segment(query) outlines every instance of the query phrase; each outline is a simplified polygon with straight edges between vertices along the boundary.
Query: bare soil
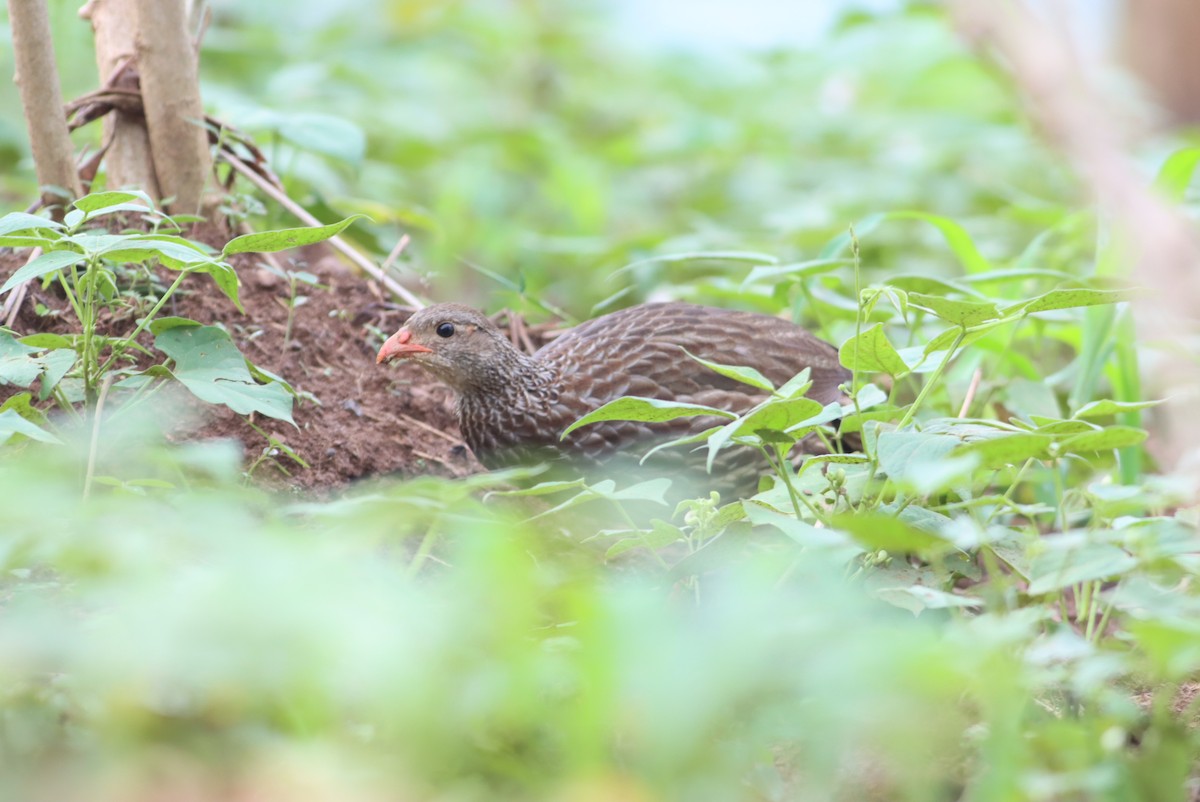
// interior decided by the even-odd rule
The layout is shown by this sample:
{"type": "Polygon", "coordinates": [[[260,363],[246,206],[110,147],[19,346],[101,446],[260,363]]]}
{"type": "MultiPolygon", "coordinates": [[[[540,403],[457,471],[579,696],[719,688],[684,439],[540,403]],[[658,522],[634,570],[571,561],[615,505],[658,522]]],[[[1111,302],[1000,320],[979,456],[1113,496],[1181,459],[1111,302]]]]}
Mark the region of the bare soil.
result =
{"type": "MultiPolygon", "coordinates": [[[[295,309],[290,338],[287,333],[289,284],[261,267],[261,255],[240,255],[231,260],[240,275],[244,315],[203,274],[187,279],[165,312],[208,324],[221,323],[251,363],[286,379],[297,391],[311,394],[319,403],[297,399],[293,413],[296,424],[255,416],[253,423],[300,455],[310,466],[306,469],[280,456],[258,468],[255,478],[275,487],[336,489],[361,478],[382,475],[412,476],[422,474],[462,476],[482,469],[460,440],[453,414],[451,393],[413,365],[376,366],[374,358],[382,339],[400,326],[410,312],[391,302],[373,283],[350,272],[328,247],[318,246],[275,256],[284,267],[316,274],[321,287],[300,285],[297,292],[308,299],[295,309]]],[[[168,432],[172,439],[236,438],[243,443],[248,465],[260,456],[268,443],[240,416],[225,407],[195,402],[201,424],[168,432]]],[[[54,284],[43,291],[36,281],[30,288],[12,327],[21,336],[43,331],[63,333],[79,330],[69,303],[54,284]]],[[[113,309],[100,321],[103,328],[116,332],[130,331],[134,324],[129,310],[113,309]]],[[[0,252],[0,284],[25,262],[27,253],[0,252]]],[[[193,235],[219,248],[229,236],[220,231],[193,235]]],[[[0,403],[21,388],[0,385],[0,403]]]]}

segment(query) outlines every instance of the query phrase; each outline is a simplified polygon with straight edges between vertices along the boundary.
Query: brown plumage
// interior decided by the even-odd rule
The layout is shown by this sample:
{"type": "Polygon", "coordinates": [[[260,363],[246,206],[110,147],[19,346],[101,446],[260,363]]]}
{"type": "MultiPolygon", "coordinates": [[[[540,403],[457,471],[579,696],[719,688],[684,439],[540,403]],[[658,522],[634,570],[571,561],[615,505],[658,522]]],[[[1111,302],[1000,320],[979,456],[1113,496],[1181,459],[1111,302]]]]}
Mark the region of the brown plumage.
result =
{"type": "MultiPolygon", "coordinates": [[[[778,387],[806,367],[811,369],[812,387],[807,396],[825,405],[843,398],[839,387],[851,374],[839,364],[836,349],[793,324],[771,316],[678,303],[656,303],[633,307],[591,320],[561,335],[531,356],[520,352],[481,312],[459,304],[441,304],[419,311],[381,347],[377,362],[410,357],[455,390],[462,436],[483,465],[492,468],[565,458],[580,470],[607,463],[610,472],[623,472],[657,442],[704,430],[724,421],[710,416],[683,418],[664,423],[604,422],[580,428],[560,442],[560,433],[574,421],[607,402],[627,395],[706,405],[741,413],[766,397],[761,391],[717,374],[689,358],[683,350],[708,361],[756,368],[778,387]]],[[[678,478],[682,468],[694,483],[718,485],[739,492],[753,492],[753,483],[767,466],[753,449],[734,447],[721,452],[712,473],[720,482],[704,478],[704,452],[692,454],[680,447],[657,452],[654,468],[678,478]]]]}

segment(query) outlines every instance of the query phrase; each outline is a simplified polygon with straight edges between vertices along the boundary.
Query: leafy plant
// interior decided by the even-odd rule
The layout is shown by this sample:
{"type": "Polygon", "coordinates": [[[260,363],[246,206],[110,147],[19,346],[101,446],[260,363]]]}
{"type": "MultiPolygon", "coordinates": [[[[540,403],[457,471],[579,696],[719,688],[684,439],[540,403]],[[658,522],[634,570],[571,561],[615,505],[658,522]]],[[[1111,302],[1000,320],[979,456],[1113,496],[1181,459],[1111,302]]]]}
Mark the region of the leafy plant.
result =
{"type": "Polygon", "coordinates": [[[224,329],[177,317],[160,317],[160,313],[190,275],[205,274],[240,309],[238,278],[227,258],[237,253],[277,251],[323,240],[344,230],[355,218],[321,228],[284,230],[245,235],[231,240],[219,254],[201,243],[178,236],[179,226],[155,209],[147,195],[133,190],[95,193],[77,200],[61,222],[18,212],[0,218],[0,246],[37,249],[34,256],[0,287],[0,295],[34,280],[57,284],[66,296],[80,329],[72,335],[41,333],[18,339],[0,331],[0,382],[28,388],[40,379],[40,399],[53,398],[63,410],[75,415],[75,403],[98,406],[110,390],[125,393],[129,404],[156,392],[166,380],[176,380],[203,401],[227,406],[239,414],[256,413],[291,422],[292,389],[278,378],[260,384],[254,377],[263,373],[247,363],[224,329]],[[118,289],[118,270],[132,264],[157,264],[177,275],[127,331],[103,333],[99,325],[102,311],[129,303],[118,289]],[[150,224],[151,231],[112,232],[98,224],[104,221],[119,222],[118,215],[133,215],[150,224]],[[152,334],[161,362],[138,339],[145,332],[152,334]]]}

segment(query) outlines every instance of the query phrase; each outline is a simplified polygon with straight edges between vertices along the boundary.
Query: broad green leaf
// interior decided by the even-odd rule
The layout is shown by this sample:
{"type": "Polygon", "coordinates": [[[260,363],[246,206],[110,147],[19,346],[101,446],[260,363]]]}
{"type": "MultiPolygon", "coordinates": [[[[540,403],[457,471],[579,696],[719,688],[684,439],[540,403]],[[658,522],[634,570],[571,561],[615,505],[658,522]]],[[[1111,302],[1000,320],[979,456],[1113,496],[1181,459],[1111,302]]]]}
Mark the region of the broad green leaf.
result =
{"type": "Polygon", "coordinates": [[[696,362],[721,375],[734,380],[757,388],[769,393],[774,392],[775,388],[772,382],[755,369],[750,367],[746,367],[727,365],[706,360],[696,356],[684,349],[685,354],[696,362]]]}
{"type": "MultiPolygon", "coordinates": [[[[36,350],[60,348],[72,348],[72,340],[63,335],[47,332],[39,332],[19,338],[19,342],[36,350]]],[[[3,337],[3,332],[0,332],[0,337],[3,337]]]]}
{"type": "Polygon", "coordinates": [[[927,559],[951,552],[956,548],[952,543],[932,533],[924,531],[894,517],[877,513],[864,513],[860,514],[844,513],[834,517],[832,523],[835,528],[850,535],[854,540],[869,550],[884,550],[895,553],[912,553],[927,559]]]}
{"type": "MultiPolygon", "coordinates": [[[[759,405],[752,411],[726,425],[708,438],[708,454],[706,468],[711,472],[718,452],[723,448],[735,437],[756,435],[767,437],[767,432],[775,432],[782,433],[792,426],[808,419],[822,410],[820,403],[810,399],[801,397],[797,399],[785,400],[772,400],[759,405]]],[[[786,441],[794,441],[795,437],[786,437],[786,441]]]]}
{"type": "Polygon", "coordinates": [[[795,516],[782,513],[754,501],[743,502],[746,516],[754,526],[769,526],[779,531],[792,540],[802,546],[808,547],[846,549],[845,557],[849,558],[863,551],[862,547],[855,543],[842,532],[834,529],[818,527],[806,522],[798,520],[795,516]]]}
{"type": "Polygon", "coordinates": [[[780,398],[789,399],[805,395],[811,387],[812,383],[810,379],[811,372],[811,368],[807,367],[788,380],[775,391],[775,395],[780,398]]]}
{"type": "Polygon", "coordinates": [[[951,300],[943,297],[912,292],[908,296],[910,304],[926,310],[940,318],[964,328],[976,326],[987,321],[997,319],[999,315],[995,304],[986,302],[951,300]]]}
{"type": "Polygon", "coordinates": [[[1033,558],[1029,568],[1031,578],[1028,593],[1035,596],[1060,590],[1081,582],[1116,578],[1136,567],[1138,560],[1113,544],[1098,542],[1087,542],[1083,534],[1065,534],[1047,541],[1047,548],[1033,558]],[[1060,539],[1065,542],[1056,543],[1060,539]]]}
{"type": "Polygon", "coordinates": [[[1062,440],[1058,444],[1058,452],[1073,452],[1077,453],[1091,451],[1107,450],[1130,447],[1138,445],[1145,441],[1148,433],[1144,430],[1126,426],[1112,426],[1101,430],[1087,432],[1075,435],[1062,440]]]}
{"type": "Polygon", "coordinates": [[[48,397],[52,391],[75,364],[77,357],[76,352],[70,348],[52,350],[38,358],[43,366],[41,389],[39,395],[42,400],[48,397]]]}
{"type": "Polygon", "coordinates": [[[888,394],[876,385],[872,384],[864,384],[858,391],[855,397],[854,405],[860,410],[866,410],[886,403],[888,399],[888,394]]]}
{"type": "MultiPolygon", "coordinates": [[[[963,329],[957,326],[953,326],[930,340],[923,349],[923,354],[928,355],[940,351],[947,351],[963,333],[963,329]]],[[[990,324],[981,324],[981,329],[967,332],[962,338],[959,347],[961,349],[990,334],[995,327],[1009,322],[1003,318],[990,324]]]]}
{"type": "Polygon", "coordinates": [[[1113,304],[1133,300],[1134,292],[1127,290],[1103,290],[1083,288],[1075,289],[1055,289],[1028,301],[1008,307],[1004,311],[1006,315],[1021,313],[1028,314],[1063,309],[1113,304]]]}
{"type": "Polygon", "coordinates": [[[542,482],[530,487],[513,490],[495,490],[488,493],[488,497],[495,496],[503,497],[512,496],[533,496],[550,495],[571,490],[578,490],[586,486],[586,481],[582,479],[567,481],[558,481],[542,482]]]}
{"type": "Polygon", "coordinates": [[[1104,399],[1086,404],[1073,414],[1072,418],[1086,418],[1105,417],[1124,412],[1134,411],[1162,404],[1162,400],[1151,400],[1131,402],[1120,402],[1112,400],[1104,399]]]}
{"type": "Polygon", "coordinates": [[[0,236],[6,236],[19,232],[45,230],[61,230],[63,225],[57,221],[22,212],[13,212],[0,218],[0,236]]]}
{"type": "Polygon", "coordinates": [[[232,267],[223,262],[210,262],[210,263],[193,268],[194,272],[208,274],[219,289],[232,301],[239,311],[246,313],[239,297],[239,279],[232,267]]]}
{"type": "Polygon", "coordinates": [[[560,436],[560,440],[564,439],[572,432],[580,427],[599,422],[610,421],[664,422],[683,417],[711,415],[732,419],[737,417],[734,413],[707,406],[691,404],[684,404],[662,400],[630,396],[614,400],[605,404],[568,426],[560,436]]]}
{"type": "Polygon", "coordinates": [[[967,608],[983,607],[983,601],[977,598],[955,594],[922,585],[913,585],[905,588],[880,588],[875,591],[875,595],[880,599],[912,611],[915,615],[924,609],[967,608]]]}
{"type": "Polygon", "coordinates": [[[73,203],[76,208],[88,214],[120,205],[125,205],[134,200],[141,200],[146,207],[133,207],[145,211],[153,208],[153,202],[145,192],[131,190],[116,190],[94,193],[80,198],[73,203]]]}
{"type": "Polygon", "coordinates": [[[246,252],[261,253],[270,253],[322,242],[338,234],[355,221],[366,216],[356,214],[336,223],[324,226],[287,229],[255,233],[240,236],[230,241],[221,252],[223,256],[246,252]]]}
{"type": "Polygon", "coordinates": [[[170,329],[181,327],[199,327],[203,324],[188,318],[174,316],[170,316],[157,319],[151,322],[148,327],[152,334],[156,336],[170,329]]]}
{"type": "Polygon", "coordinates": [[[953,453],[958,456],[973,454],[978,456],[983,468],[996,468],[1004,465],[1021,463],[1028,459],[1047,459],[1050,455],[1050,448],[1054,441],[1053,437],[1032,433],[1004,434],[988,439],[975,441],[961,446],[953,453]]]}
{"type": "Polygon", "coordinates": [[[949,458],[950,453],[961,445],[960,439],[946,435],[904,431],[906,432],[882,432],[877,440],[876,453],[880,469],[890,478],[903,486],[909,486],[924,495],[943,489],[969,472],[978,463],[976,459],[953,460],[949,458]]]}
{"type": "Polygon", "coordinates": [[[40,349],[20,343],[11,334],[0,330],[0,386],[7,384],[23,387],[29,387],[43,371],[43,365],[37,357],[33,356],[40,349]]]}
{"type": "Polygon", "coordinates": [[[1084,421],[1074,420],[1055,420],[1037,425],[1036,430],[1037,434],[1052,435],[1059,439],[1086,432],[1098,431],[1099,427],[1084,421]]]}
{"type": "Polygon", "coordinates": [[[605,559],[609,560],[621,554],[634,548],[643,547],[653,551],[663,548],[681,540],[685,537],[683,531],[675,526],[659,519],[652,519],[650,530],[628,530],[616,534],[630,534],[631,536],[622,538],[605,552],[605,559]]]}
{"type": "Polygon", "coordinates": [[[160,260],[164,265],[176,269],[189,265],[213,262],[214,257],[197,248],[184,245],[172,241],[131,238],[122,243],[116,243],[100,252],[107,260],[120,263],[145,261],[152,258],[160,260]]]}
{"type": "Polygon", "coordinates": [[[880,323],[856,336],[849,339],[839,348],[839,362],[848,369],[870,372],[882,372],[899,378],[910,372],[909,367],[889,341],[880,323]]]}
{"type": "Polygon", "coordinates": [[[865,464],[871,460],[865,455],[861,454],[823,454],[809,457],[802,463],[797,471],[798,476],[812,466],[820,466],[832,464],[865,464]]]}
{"type": "MultiPolygon", "coordinates": [[[[811,420],[826,410],[820,403],[812,399],[802,397],[793,399],[769,401],[749,413],[739,421],[726,425],[734,428],[734,434],[747,434],[763,429],[785,431],[791,427],[811,420]]],[[[840,413],[840,406],[833,404],[837,412],[840,413]]],[[[836,416],[827,419],[834,420],[836,416]]]]}
{"type": "Polygon", "coordinates": [[[255,412],[292,423],[292,398],[279,384],[262,385],[255,383],[245,363],[245,359],[226,332],[214,326],[170,328],[155,337],[155,345],[175,361],[174,375],[197,397],[209,403],[222,404],[243,415],[255,412]]]}
{"type": "Polygon", "coordinates": [[[0,295],[5,293],[28,280],[36,279],[55,272],[66,267],[78,264],[86,260],[85,255],[69,251],[51,251],[42,254],[13,273],[0,289],[0,295]]]}
{"type": "Polygon", "coordinates": [[[20,435],[36,441],[54,444],[61,444],[61,440],[20,415],[15,409],[9,408],[0,412],[0,445],[7,443],[13,436],[20,435]]]}

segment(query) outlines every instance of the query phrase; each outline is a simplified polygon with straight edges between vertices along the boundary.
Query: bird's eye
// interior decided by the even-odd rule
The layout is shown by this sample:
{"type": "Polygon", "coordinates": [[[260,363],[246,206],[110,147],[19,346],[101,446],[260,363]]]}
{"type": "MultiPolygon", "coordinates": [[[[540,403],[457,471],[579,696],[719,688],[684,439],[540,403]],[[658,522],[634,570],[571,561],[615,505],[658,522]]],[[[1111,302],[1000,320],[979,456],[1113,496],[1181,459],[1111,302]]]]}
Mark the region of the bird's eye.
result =
{"type": "Polygon", "coordinates": [[[449,322],[443,322],[438,325],[436,329],[437,335],[443,338],[450,338],[455,332],[455,325],[449,322]]]}

